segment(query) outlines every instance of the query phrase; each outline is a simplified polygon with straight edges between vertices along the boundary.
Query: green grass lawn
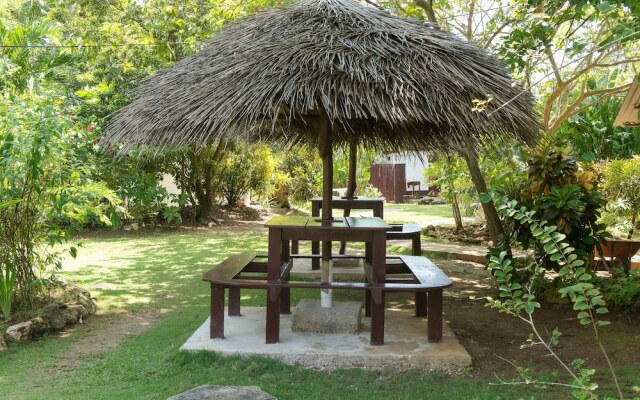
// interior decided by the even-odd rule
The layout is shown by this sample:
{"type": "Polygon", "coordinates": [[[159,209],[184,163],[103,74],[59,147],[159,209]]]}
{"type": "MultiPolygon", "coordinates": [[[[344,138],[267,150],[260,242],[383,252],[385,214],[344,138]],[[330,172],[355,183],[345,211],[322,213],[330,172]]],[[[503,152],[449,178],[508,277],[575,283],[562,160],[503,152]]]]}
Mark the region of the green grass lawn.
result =
{"type": "MultiPolygon", "coordinates": [[[[207,317],[209,297],[208,285],[201,281],[201,274],[224,258],[234,253],[266,251],[266,236],[180,229],[181,230],[125,234],[117,238],[87,239],[77,259],[67,261],[61,275],[87,288],[99,299],[100,315],[65,337],[46,337],[32,343],[12,347],[8,353],[0,354],[0,399],[162,399],[202,384],[227,385],[257,385],[280,399],[474,399],[517,398],[523,395],[523,388],[504,386],[490,386],[487,382],[467,376],[420,372],[402,373],[353,369],[324,373],[284,364],[264,358],[223,357],[213,353],[182,353],[177,350],[207,317]],[[97,353],[78,365],[61,368],[57,360],[73,351],[75,343],[95,330],[104,327],[120,313],[131,312],[143,313],[165,310],[157,325],[143,333],[131,337],[113,349],[97,353]]],[[[265,305],[263,291],[246,291],[243,295],[243,305],[265,305]]],[[[317,297],[317,291],[293,291],[293,304],[301,297],[317,297]]],[[[534,393],[528,387],[525,398],[534,393]]]]}
{"type": "MultiPolygon", "coordinates": [[[[452,208],[450,204],[436,205],[402,204],[392,204],[386,203],[384,206],[384,218],[386,222],[395,223],[418,223],[427,224],[435,222],[441,223],[445,220],[452,225],[454,224],[452,208]]],[[[372,211],[368,210],[353,210],[351,216],[373,216],[372,211]]],[[[334,216],[342,216],[342,210],[335,209],[334,216]]],[[[308,204],[301,209],[310,213],[310,204],[308,204]]]]}

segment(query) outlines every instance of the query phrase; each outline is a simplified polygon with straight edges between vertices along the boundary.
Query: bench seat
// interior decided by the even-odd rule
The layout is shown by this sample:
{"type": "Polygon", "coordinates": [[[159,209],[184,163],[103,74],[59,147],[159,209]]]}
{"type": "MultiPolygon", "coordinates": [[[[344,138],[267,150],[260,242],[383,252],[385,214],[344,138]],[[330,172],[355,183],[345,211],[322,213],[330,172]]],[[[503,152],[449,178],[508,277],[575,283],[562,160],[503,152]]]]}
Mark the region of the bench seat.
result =
{"type": "Polygon", "coordinates": [[[210,338],[224,338],[224,290],[229,289],[228,316],[240,316],[240,289],[253,289],[280,290],[280,309],[282,313],[290,313],[290,288],[298,288],[360,290],[366,292],[365,309],[366,316],[371,316],[371,302],[384,302],[384,292],[416,292],[416,316],[422,317],[426,316],[429,322],[427,335],[430,342],[437,342],[442,340],[442,290],[452,284],[451,280],[434,264],[425,257],[413,256],[387,256],[387,278],[384,283],[372,283],[370,266],[365,263],[366,282],[339,282],[293,281],[289,279],[292,262],[283,264],[279,280],[269,281],[266,276],[267,270],[266,256],[246,255],[238,255],[230,257],[203,275],[203,280],[211,284],[211,321],[210,338]]]}

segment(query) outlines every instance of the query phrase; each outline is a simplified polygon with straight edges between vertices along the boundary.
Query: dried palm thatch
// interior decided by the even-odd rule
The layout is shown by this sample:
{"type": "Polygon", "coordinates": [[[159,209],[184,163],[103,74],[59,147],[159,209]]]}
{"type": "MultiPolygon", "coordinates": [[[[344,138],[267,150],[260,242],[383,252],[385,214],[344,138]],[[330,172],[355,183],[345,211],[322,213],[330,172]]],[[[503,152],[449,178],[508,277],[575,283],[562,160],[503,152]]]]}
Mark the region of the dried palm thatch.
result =
{"type": "Polygon", "coordinates": [[[152,76],[139,88],[135,101],[117,112],[102,142],[109,145],[122,144],[124,152],[140,144],[160,148],[189,144],[203,145],[222,137],[252,141],[282,141],[289,144],[316,143],[318,119],[325,111],[332,123],[334,144],[353,142],[373,147],[403,151],[428,149],[453,150],[500,138],[513,138],[529,142],[537,135],[538,127],[530,93],[522,91],[496,59],[483,50],[427,23],[401,18],[350,0],[301,0],[293,5],[252,15],[222,28],[201,51],[152,76]],[[474,100],[490,100],[483,111],[473,111],[474,100]]]}

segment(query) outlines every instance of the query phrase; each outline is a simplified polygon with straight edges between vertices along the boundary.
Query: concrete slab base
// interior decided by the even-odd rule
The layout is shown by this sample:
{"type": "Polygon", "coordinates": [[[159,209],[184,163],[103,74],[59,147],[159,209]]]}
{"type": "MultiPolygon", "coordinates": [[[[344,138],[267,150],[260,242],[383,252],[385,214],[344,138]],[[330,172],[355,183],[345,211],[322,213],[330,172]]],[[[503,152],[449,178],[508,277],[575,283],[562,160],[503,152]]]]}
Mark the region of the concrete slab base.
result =
{"type": "Polygon", "coordinates": [[[293,312],[292,323],[292,331],[297,332],[332,334],[354,334],[358,333],[360,327],[362,315],[362,306],[360,302],[344,302],[333,301],[331,308],[323,308],[320,301],[315,299],[301,299],[293,312]]]}
{"type": "Polygon", "coordinates": [[[261,388],[256,386],[223,386],[203,385],[195,388],[169,398],[168,400],[211,400],[215,399],[220,400],[277,400],[276,398],[261,390],[261,388]]]}
{"type": "Polygon", "coordinates": [[[292,332],[291,325],[292,315],[281,315],[280,343],[265,345],[265,307],[243,307],[241,317],[225,317],[225,339],[209,339],[209,319],[203,323],[180,349],[184,351],[214,351],[226,355],[257,355],[275,358],[287,363],[328,370],[336,368],[351,367],[378,369],[386,368],[401,369],[444,370],[459,370],[471,365],[471,358],[447,325],[444,323],[443,341],[439,343],[429,343],[426,338],[427,322],[425,318],[414,318],[412,310],[386,309],[385,314],[385,346],[373,346],[369,345],[370,327],[370,318],[363,318],[360,332],[356,335],[334,334],[305,334],[292,332]]]}

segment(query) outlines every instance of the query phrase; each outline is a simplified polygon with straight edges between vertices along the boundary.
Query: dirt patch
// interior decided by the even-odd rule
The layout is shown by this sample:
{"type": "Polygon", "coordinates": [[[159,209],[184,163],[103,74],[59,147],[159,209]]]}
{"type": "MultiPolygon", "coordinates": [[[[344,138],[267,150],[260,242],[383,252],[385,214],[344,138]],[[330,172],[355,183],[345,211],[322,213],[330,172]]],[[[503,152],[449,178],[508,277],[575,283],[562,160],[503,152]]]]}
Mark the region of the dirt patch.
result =
{"type": "Polygon", "coordinates": [[[75,340],[69,350],[56,356],[56,368],[70,368],[80,364],[92,355],[116,347],[128,338],[142,333],[154,327],[166,311],[162,310],[148,310],[143,312],[122,314],[111,316],[100,316],[89,319],[81,326],[77,326],[65,330],[58,335],[60,339],[78,334],[82,335],[79,339],[75,340]]]}
{"type": "Polygon", "coordinates": [[[490,242],[491,238],[487,229],[483,224],[467,224],[461,229],[457,229],[453,226],[443,225],[429,225],[423,228],[423,235],[441,240],[445,240],[459,244],[462,243],[487,246],[490,242]]]}
{"type": "MultiPolygon", "coordinates": [[[[480,264],[450,260],[434,260],[455,282],[451,289],[445,291],[444,304],[445,318],[460,341],[473,358],[473,375],[488,378],[498,376],[510,378],[516,375],[514,365],[529,367],[534,371],[547,373],[562,368],[541,346],[525,347],[531,330],[528,324],[515,317],[499,314],[496,310],[486,307],[484,299],[472,300],[470,296],[478,298],[489,296],[496,297],[498,293],[495,287],[495,281],[488,271],[480,264]]],[[[592,327],[580,325],[571,306],[563,304],[551,304],[542,302],[542,307],[533,314],[537,328],[541,332],[549,334],[557,327],[562,333],[557,352],[566,363],[578,358],[585,359],[588,367],[607,368],[606,361],[595,342],[592,327]]],[[[640,321],[640,315],[611,312],[606,316],[613,324],[601,329],[603,342],[614,365],[640,367],[640,332],[638,328],[640,321]]]]}

